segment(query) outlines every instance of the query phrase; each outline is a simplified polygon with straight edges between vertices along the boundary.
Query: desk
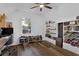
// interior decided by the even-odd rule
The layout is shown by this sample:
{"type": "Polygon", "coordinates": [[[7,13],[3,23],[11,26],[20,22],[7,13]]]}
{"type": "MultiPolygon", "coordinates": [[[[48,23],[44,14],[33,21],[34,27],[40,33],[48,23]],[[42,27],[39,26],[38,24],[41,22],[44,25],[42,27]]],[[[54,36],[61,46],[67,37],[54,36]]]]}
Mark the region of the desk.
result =
{"type": "Polygon", "coordinates": [[[8,36],[0,38],[0,53],[1,55],[1,51],[5,44],[9,39],[10,36],[8,36]]]}

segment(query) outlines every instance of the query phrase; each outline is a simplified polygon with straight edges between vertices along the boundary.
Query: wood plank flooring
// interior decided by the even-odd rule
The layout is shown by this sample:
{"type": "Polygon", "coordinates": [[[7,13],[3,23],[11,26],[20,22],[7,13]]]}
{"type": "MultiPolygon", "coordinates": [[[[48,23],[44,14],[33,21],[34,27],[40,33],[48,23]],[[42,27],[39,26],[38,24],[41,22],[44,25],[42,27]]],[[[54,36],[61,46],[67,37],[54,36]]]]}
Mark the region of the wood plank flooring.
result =
{"type": "Polygon", "coordinates": [[[38,43],[32,43],[29,45],[30,46],[23,49],[23,47],[21,46],[18,47],[18,56],[78,56],[78,55],[74,53],[64,49],[62,49],[54,45],[50,45],[54,47],[49,47],[49,43],[48,45],[47,43],[48,46],[44,45],[44,43],[40,42],[36,42],[38,43]]]}
{"type": "MultiPolygon", "coordinates": [[[[53,44],[46,41],[36,42],[30,44],[30,43],[28,47],[26,46],[26,48],[23,47],[22,45],[15,45],[15,46],[13,46],[13,47],[16,47],[17,52],[16,53],[17,53],[17,55],[13,55],[13,56],[79,56],[79,55],[72,52],[58,47],[54,45],[53,44]]],[[[7,54],[6,56],[8,56],[7,54]]],[[[10,56],[12,56],[10,55],[10,56]]],[[[12,46],[11,47],[12,47],[12,46]]]]}

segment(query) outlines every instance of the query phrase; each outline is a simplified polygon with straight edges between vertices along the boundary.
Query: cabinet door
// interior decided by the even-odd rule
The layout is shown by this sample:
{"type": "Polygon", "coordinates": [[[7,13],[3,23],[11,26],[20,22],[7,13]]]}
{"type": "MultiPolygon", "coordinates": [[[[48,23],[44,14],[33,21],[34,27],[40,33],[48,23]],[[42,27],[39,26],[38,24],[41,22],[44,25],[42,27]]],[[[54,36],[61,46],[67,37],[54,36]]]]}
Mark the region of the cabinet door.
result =
{"type": "Polygon", "coordinates": [[[63,46],[63,23],[58,23],[58,38],[56,40],[56,45],[62,48],[63,46]]]}

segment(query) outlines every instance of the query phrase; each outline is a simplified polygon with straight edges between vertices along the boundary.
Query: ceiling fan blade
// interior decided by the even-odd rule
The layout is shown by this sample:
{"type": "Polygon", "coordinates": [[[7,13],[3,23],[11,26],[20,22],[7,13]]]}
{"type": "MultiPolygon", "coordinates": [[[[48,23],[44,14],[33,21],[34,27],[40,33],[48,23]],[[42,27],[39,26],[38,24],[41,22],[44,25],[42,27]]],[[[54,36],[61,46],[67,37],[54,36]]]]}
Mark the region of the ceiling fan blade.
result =
{"type": "Polygon", "coordinates": [[[42,8],[40,8],[40,11],[42,11],[42,8]]]}
{"type": "Polygon", "coordinates": [[[52,9],[52,7],[48,6],[43,6],[50,9],[52,9]]]}
{"type": "Polygon", "coordinates": [[[49,3],[43,3],[46,4],[51,4],[49,3]]]}
{"type": "Polygon", "coordinates": [[[49,3],[44,3],[44,5],[47,5],[51,3],[49,3]]]}
{"type": "Polygon", "coordinates": [[[39,6],[35,6],[33,7],[29,8],[32,9],[37,7],[39,6]]]}
{"type": "Polygon", "coordinates": [[[39,3],[34,3],[37,4],[41,4],[39,3]]]}

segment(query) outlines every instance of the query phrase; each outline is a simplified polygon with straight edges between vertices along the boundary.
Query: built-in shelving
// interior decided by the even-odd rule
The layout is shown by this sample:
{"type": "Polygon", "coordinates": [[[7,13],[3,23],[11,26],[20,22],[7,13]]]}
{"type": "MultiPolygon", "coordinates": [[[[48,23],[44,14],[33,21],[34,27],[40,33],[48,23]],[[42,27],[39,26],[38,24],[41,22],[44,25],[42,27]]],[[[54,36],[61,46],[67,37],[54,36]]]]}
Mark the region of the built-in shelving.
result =
{"type": "Polygon", "coordinates": [[[55,22],[53,21],[47,21],[46,24],[46,37],[54,37],[51,35],[55,35],[56,33],[56,29],[55,22]]]}
{"type": "Polygon", "coordinates": [[[72,46],[79,47],[79,20],[72,20],[74,21],[64,22],[63,27],[63,38],[64,40],[63,39],[64,43],[70,44],[72,46]]]}

